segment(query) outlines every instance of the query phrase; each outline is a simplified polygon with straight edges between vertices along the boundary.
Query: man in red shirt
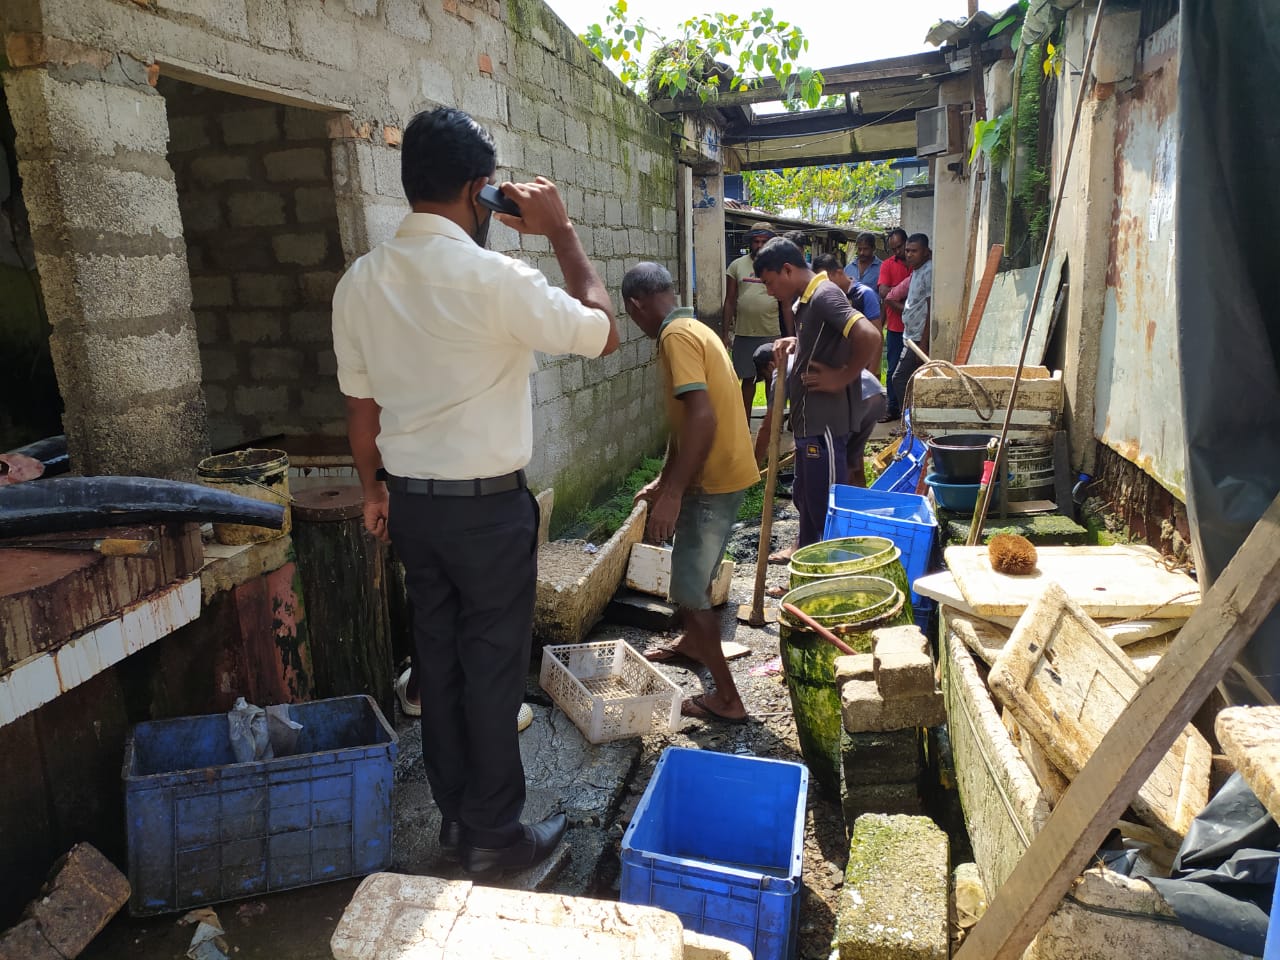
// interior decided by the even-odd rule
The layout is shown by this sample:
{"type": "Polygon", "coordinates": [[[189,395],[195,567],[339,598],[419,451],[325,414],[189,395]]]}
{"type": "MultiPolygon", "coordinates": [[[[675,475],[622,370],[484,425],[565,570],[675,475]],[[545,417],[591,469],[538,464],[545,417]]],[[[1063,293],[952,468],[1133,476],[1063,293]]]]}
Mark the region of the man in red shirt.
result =
{"type": "Polygon", "coordinates": [[[882,304],[882,312],[885,319],[885,341],[886,383],[888,402],[886,414],[879,421],[883,423],[899,420],[902,398],[897,396],[892,383],[892,372],[896,369],[903,347],[903,323],[902,316],[903,300],[888,299],[887,293],[911,275],[905,259],[906,232],[900,227],[890,231],[886,239],[891,255],[881,263],[878,281],[878,290],[882,304]]]}

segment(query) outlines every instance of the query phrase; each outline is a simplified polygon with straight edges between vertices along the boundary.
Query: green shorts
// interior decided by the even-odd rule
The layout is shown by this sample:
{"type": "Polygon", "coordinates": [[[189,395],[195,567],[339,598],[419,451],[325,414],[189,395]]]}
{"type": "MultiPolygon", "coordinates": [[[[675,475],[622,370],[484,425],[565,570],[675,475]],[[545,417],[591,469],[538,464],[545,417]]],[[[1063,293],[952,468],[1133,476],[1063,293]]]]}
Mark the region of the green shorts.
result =
{"type": "Polygon", "coordinates": [[[681,607],[696,610],[710,609],[710,586],[722,560],[746,490],[731,493],[715,494],[688,492],[683,496],[672,549],[670,599],[681,607]]]}

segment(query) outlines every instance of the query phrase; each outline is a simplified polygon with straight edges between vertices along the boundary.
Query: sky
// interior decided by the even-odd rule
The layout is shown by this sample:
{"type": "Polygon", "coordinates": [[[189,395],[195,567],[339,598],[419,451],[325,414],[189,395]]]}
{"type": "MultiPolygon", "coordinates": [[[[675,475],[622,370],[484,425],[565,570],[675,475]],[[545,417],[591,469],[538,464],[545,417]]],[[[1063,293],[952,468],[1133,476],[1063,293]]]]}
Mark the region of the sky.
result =
{"type": "MultiPolygon", "coordinates": [[[[743,3],[699,3],[688,0],[630,0],[629,17],[642,17],[650,26],[667,31],[680,20],[716,9],[744,14],[772,5],[777,19],[786,19],[800,27],[810,45],[800,64],[818,69],[933,50],[923,37],[930,27],[940,19],[964,19],[967,15],[967,0],[884,0],[878,3],[827,4],[803,3],[785,5],[767,0],[743,3]]],[[[580,34],[590,23],[604,24],[611,0],[545,0],[572,30],[580,34]]],[[[988,12],[1004,11],[1012,0],[980,0],[979,8],[988,12]]]]}

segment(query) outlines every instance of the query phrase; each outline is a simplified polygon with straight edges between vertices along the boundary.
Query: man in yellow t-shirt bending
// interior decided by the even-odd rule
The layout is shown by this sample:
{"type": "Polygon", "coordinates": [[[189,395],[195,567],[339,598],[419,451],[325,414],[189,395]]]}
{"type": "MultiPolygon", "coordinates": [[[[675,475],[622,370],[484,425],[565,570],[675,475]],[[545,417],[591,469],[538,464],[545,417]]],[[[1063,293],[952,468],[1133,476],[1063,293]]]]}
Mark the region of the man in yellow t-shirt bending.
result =
{"type": "Polygon", "coordinates": [[[756,350],[764,344],[773,342],[779,335],[795,336],[791,303],[782,304],[768,293],[754,271],[754,260],[759,251],[775,234],[768,222],[754,223],[747,235],[750,252],[733,261],[727,269],[725,302],[723,307],[724,343],[730,349],[733,369],[741,385],[742,400],[748,421],[751,415],[755,391],[756,375],[753,357],[756,350]]]}
{"type": "Polygon", "coordinates": [[[671,431],[666,460],[659,477],[636,495],[649,502],[648,539],[662,544],[673,536],[670,597],[678,605],[685,634],[672,645],[645,652],[651,663],[692,660],[709,668],[716,690],[683,701],[682,714],[701,719],[743,723],[748,717],[722,652],[718,617],[711,608],[710,585],[722,559],[745,492],[759,480],[749,429],[741,413],[735,374],[723,342],[687,308],[678,308],[674,284],[668,270],[655,263],[639,263],[626,273],[622,286],[623,303],[630,317],[647,336],[657,339],[671,431]]]}

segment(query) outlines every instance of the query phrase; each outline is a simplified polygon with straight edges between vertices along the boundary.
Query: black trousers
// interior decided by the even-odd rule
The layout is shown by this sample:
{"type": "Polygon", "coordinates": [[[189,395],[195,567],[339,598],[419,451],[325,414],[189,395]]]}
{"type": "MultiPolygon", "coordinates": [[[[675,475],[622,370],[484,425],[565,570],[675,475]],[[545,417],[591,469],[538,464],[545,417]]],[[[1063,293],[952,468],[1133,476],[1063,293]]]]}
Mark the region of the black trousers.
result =
{"type": "Polygon", "coordinates": [[[529,492],[523,489],[484,497],[447,497],[391,493],[388,528],[396,551],[404,564],[418,660],[424,764],[434,798],[444,818],[460,820],[470,842],[481,847],[500,847],[521,839],[520,816],[525,798],[525,782],[515,718],[523,698],[530,657],[536,578],[537,503],[529,492]]]}

